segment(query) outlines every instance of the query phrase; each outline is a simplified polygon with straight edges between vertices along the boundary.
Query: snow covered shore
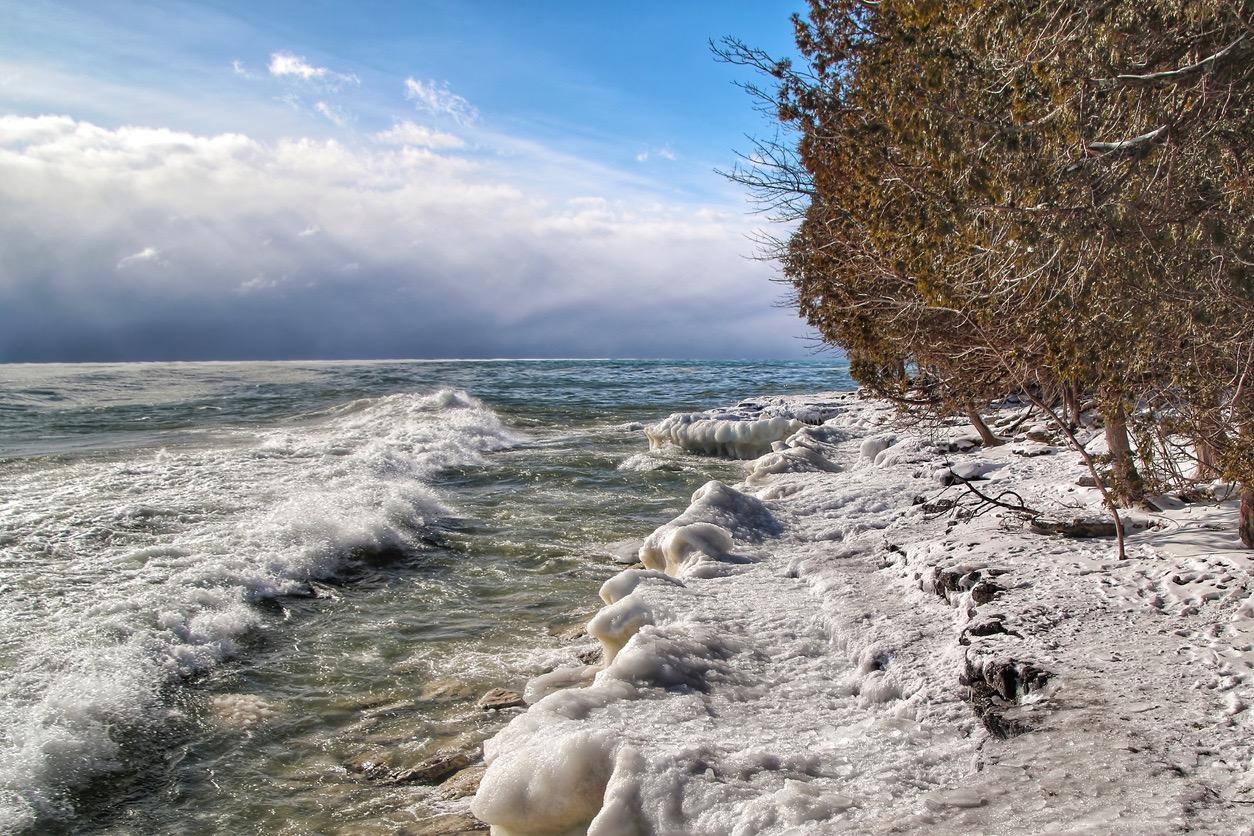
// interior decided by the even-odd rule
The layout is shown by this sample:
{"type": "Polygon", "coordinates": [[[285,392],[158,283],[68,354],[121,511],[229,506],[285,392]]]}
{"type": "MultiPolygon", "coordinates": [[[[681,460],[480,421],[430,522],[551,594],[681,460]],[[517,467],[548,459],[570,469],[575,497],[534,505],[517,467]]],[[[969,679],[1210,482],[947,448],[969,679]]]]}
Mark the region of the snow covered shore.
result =
{"type": "MultiPolygon", "coordinates": [[[[1128,542],[1128,560],[1118,561],[1110,539],[1068,539],[1035,533],[1000,508],[973,517],[975,498],[950,473],[973,479],[986,496],[1012,489],[1037,508],[1073,518],[1101,514],[1098,491],[1076,485],[1085,470],[1066,447],[1024,439],[986,451],[962,424],[925,433],[897,431],[889,407],[848,394],[815,399],[823,422],[800,422],[753,462],[738,487],[712,482],[697,491],[689,508],[647,538],[639,554],[643,567],[627,569],[604,584],[602,609],[587,627],[605,651],[602,665],[556,671],[531,682],[528,708],[485,746],[487,770],[471,809],[501,836],[530,834],[987,833],[1254,833],[1253,735],[1254,599],[1250,556],[1237,545],[1232,503],[1163,501],[1128,542]]],[[[798,420],[784,411],[747,420],[798,420]]]]}

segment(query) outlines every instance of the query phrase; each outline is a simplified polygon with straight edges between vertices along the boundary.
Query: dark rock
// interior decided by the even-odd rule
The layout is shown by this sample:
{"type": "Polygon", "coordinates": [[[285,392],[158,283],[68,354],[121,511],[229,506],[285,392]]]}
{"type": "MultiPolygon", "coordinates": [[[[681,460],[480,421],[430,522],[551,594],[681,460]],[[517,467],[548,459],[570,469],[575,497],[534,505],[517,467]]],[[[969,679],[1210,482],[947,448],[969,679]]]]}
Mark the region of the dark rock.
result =
{"type": "Polygon", "coordinates": [[[1047,446],[1041,447],[1025,448],[1013,448],[1010,452],[1015,455],[1026,458],[1039,457],[1054,454],[1055,448],[1047,446]]]}
{"type": "Polygon", "coordinates": [[[486,770],[486,766],[479,765],[468,767],[457,772],[439,785],[438,792],[442,797],[450,800],[470,796],[476,792],[486,770]]]}
{"type": "MultiPolygon", "coordinates": [[[[1045,535],[1055,535],[1074,538],[1103,538],[1116,536],[1116,528],[1113,520],[1102,518],[1078,518],[1067,520],[1054,520],[1037,518],[1031,521],[1030,528],[1035,533],[1045,535]]],[[[1125,530],[1129,532],[1150,527],[1148,521],[1124,518],[1125,530]]]]}
{"type": "Polygon", "coordinates": [[[495,688],[482,695],[477,704],[480,708],[486,711],[499,710],[526,705],[523,698],[519,693],[502,688],[495,688]]]}
{"type": "Polygon", "coordinates": [[[984,660],[982,664],[975,663],[968,653],[959,683],[970,688],[968,698],[975,712],[991,735],[1003,739],[1017,735],[1030,729],[1013,708],[1022,697],[1042,689],[1052,677],[1051,673],[1030,662],[1009,658],[984,660]]]}
{"type": "Polygon", "coordinates": [[[469,750],[444,749],[411,768],[393,773],[390,779],[391,783],[401,783],[438,784],[470,766],[482,757],[481,749],[477,747],[469,750]]]}
{"type": "Polygon", "coordinates": [[[1045,431],[1034,429],[1028,431],[1024,434],[1027,440],[1047,444],[1053,441],[1051,434],[1045,431]]]}
{"type": "Polygon", "coordinates": [[[990,579],[1005,574],[1006,570],[988,567],[975,567],[968,565],[958,565],[945,568],[934,568],[932,581],[935,592],[940,597],[949,599],[951,594],[959,595],[970,590],[972,599],[979,605],[991,600],[1005,588],[990,579]]]}
{"type": "Polygon", "coordinates": [[[1009,635],[1021,638],[1020,634],[1008,628],[1005,623],[1005,615],[1000,613],[992,613],[987,615],[979,616],[969,621],[963,629],[958,640],[960,645],[966,646],[971,644],[971,639],[997,635],[1009,635]]]}
{"type": "Polygon", "coordinates": [[[585,648],[575,651],[575,655],[584,665],[592,665],[599,664],[603,658],[603,647],[599,646],[585,648]]]}
{"type": "Polygon", "coordinates": [[[922,504],[922,510],[928,514],[936,514],[945,512],[951,509],[957,505],[957,500],[948,498],[940,498],[931,502],[926,502],[922,504]]]}

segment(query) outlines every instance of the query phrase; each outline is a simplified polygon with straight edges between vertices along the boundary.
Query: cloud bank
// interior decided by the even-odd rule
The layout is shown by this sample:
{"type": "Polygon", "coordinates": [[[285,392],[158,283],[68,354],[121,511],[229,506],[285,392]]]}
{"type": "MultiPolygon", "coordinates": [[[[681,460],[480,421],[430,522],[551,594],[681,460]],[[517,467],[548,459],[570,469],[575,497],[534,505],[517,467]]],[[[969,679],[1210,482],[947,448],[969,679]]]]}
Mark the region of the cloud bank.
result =
{"type": "Polygon", "coordinates": [[[562,199],[514,184],[501,165],[465,153],[458,138],[405,122],[357,146],[331,140],[289,139],[267,144],[241,134],[198,135],[157,128],[107,128],[63,116],[0,117],[0,361],[340,357],[635,356],[797,356],[806,352],[794,314],[772,306],[780,292],[767,265],[745,259],[749,221],[736,211],[602,196],[562,199]]]}

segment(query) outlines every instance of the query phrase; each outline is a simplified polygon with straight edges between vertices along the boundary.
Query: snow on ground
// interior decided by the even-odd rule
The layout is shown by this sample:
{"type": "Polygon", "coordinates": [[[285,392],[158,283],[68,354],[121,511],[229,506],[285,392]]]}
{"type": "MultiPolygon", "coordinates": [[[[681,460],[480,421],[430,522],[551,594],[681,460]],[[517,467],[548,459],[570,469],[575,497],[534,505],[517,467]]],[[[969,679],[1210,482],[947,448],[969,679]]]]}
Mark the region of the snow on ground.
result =
{"type": "Polygon", "coordinates": [[[1070,450],[1032,441],[979,450],[963,425],[922,433],[894,428],[889,408],[844,394],[822,398],[822,426],[803,426],[752,463],[741,486],[707,483],[684,512],[648,537],[638,552],[646,569],[629,569],[607,582],[589,631],[605,648],[604,666],[560,671],[531,683],[531,706],[485,746],[489,767],[472,809],[501,836],[529,834],[990,833],[1254,833],[1254,769],[1252,763],[1254,600],[1250,556],[1238,548],[1232,505],[1169,502],[1129,539],[1128,560],[1118,562],[1111,539],[1076,540],[1035,534],[1003,511],[969,518],[970,494],[948,474],[956,471],[991,496],[1012,488],[1031,505],[1067,518],[1100,515],[1098,492],[1075,483],[1086,472],[1070,450]]]}

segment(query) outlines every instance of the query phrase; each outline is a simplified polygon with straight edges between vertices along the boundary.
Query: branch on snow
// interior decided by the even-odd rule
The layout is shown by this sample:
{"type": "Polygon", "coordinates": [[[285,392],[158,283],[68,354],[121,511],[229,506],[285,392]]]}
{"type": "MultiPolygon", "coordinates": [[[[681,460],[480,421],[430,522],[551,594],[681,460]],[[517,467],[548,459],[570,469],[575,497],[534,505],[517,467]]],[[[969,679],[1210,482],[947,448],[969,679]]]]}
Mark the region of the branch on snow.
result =
{"type": "Polygon", "coordinates": [[[1099,154],[1122,153],[1132,152],[1149,145],[1161,139],[1167,132],[1168,126],[1164,125],[1154,130],[1136,137],[1114,142],[1090,142],[1087,146],[1088,150],[1099,154]]]}
{"type": "Polygon", "coordinates": [[[1211,68],[1241,49],[1247,43],[1247,36],[1243,35],[1231,44],[1218,52],[1193,64],[1173,70],[1142,74],[1121,74],[1113,78],[1093,79],[1097,84],[1107,87],[1119,83],[1134,85],[1150,85],[1175,83],[1211,68]]]}

